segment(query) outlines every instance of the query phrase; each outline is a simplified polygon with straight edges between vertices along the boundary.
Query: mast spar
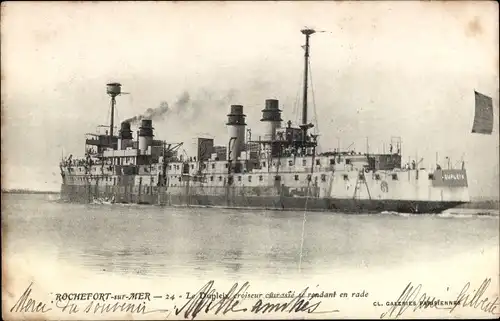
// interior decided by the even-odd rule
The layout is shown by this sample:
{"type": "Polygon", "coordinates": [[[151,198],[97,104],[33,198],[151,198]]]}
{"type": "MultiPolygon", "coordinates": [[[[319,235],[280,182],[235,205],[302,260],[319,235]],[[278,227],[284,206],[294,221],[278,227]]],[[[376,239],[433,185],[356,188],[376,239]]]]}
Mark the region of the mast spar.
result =
{"type": "MultiPolygon", "coordinates": [[[[305,46],[303,46],[304,50],[304,73],[303,96],[303,102],[302,119],[302,123],[299,127],[301,128],[302,132],[302,141],[304,145],[303,147],[307,147],[307,130],[314,125],[307,123],[308,101],[307,96],[308,98],[308,81],[309,69],[308,71],[309,65],[309,37],[317,31],[307,28],[300,31],[306,36],[305,46]]],[[[316,142],[313,143],[316,144],[316,142]]]]}
{"type": "Polygon", "coordinates": [[[312,29],[302,29],[301,31],[306,37],[306,39],[304,49],[304,73],[303,96],[303,100],[302,121],[302,125],[307,125],[307,114],[308,104],[307,106],[308,98],[308,76],[309,70],[308,72],[309,62],[309,39],[310,35],[314,34],[316,31],[312,29]]]}
{"type": "Polygon", "coordinates": [[[111,98],[111,116],[109,130],[109,137],[113,137],[114,123],[114,111],[116,103],[116,101],[115,97],[121,94],[122,94],[121,89],[121,84],[119,83],[108,83],[107,86],[107,93],[111,98]]]}

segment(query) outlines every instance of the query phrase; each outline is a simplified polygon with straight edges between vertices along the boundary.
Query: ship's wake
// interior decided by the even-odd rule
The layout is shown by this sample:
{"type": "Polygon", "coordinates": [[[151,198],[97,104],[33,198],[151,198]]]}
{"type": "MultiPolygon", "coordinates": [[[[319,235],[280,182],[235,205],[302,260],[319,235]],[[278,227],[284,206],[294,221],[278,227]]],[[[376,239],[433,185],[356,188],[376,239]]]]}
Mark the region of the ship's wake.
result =
{"type": "Polygon", "coordinates": [[[440,217],[447,218],[472,218],[483,217],[500,218],[500,212],[493,210],[475,210],[466,212],[458,211],[450,210],[452,211],[449,211],[438,214],[440,217]]]}
{"type": "Polygon", "coordinates": [[[48,194],[47,196],[47,200],[50,202],[60,202],[61,200],[60,194],[48,194]]]}
{"type": "Polygon", "coordinates": [[[115,198],[113,197],[109,198],[105,197],[106,198],[94,198],[91,203],[91,204],[96,205],[111,205],[115,203],[115,198]]]}
{"type": "Polygon", "coordinates": [[[467,211],[463,211],[462,209],[454,209],[439,213],[404,213],[388,211],[383,211],[377,215],[390,215],[404,217],[419,217],[424,216],[429,217],[429,216],[433,217],[450,219],[466,219],[483,217],[490,218],[500,218],[500,212],[493,210],[481,210],[471,209],[467,211]]]}

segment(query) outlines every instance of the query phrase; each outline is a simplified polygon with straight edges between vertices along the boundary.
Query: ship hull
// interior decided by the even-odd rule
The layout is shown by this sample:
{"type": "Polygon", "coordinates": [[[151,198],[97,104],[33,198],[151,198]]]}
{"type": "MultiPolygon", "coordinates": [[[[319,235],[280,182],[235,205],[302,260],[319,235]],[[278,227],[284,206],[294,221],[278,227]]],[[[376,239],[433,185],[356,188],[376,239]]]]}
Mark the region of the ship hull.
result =
{"type": "Polygon", "coordinates": [[[99,199],[112,200],[117,203],[147,204],[154,205],[185,207],[206,207],[284,210],[301,210],[346,213],[357,213],[361,214],[368,213],[394,212],[405,213],[438,213],[466,202],[459,201],[426,201],[404,200],[362,199],[330,198],[278,196],[259,196],[221,195],[171,194],[161,188],[148,194],[140,194],[129,192],[104,192],[94,193],[93,189],[85,186],[76,186],[62,185],[61,190],[61,200],[72,202],[89,203],[99,199]]]}

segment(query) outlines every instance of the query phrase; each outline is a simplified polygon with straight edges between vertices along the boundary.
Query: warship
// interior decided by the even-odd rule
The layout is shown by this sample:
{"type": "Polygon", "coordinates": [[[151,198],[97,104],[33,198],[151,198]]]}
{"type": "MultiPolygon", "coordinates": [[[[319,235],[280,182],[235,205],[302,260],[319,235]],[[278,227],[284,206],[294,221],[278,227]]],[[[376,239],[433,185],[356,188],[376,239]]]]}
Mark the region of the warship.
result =
{"type": "Polygon", "coordinates": [[[85,156],[80,158],[66,157],[61,160],[61,200],[73,202],[98,202],[147,204],[187,207],[191,206],[256,209],[299,210],[351,213],[401,212],[406,213],[438,213],[469,201],[467,174],[463,161],[461,169],[443,168],[437,164],[433,169],[422,168],[421,161],[415,160],[402,164],[401,139],[392,137],[388,153],[361,153],[337,148],[327,152],[318,153],[318,135],[310,133],[314,125],[308,122],[308,77],[310,37],[316,30],[306,28],[300,31],[305,36],[304,55],[304,71],[301,122],[298,126],[283,121],[279,101],[275,99],[266,99],[261,120],[265,131],[258,139],[252,140],[246,128],[247,122],[242,105],[231,105],[227,117],[228,135],[222,146],[215,146],[213,138],[197,138],[197,154],[190,157],[180,152],[181,143],[173,143],[155,139],[152,119],[142,119],[135,138],[129,121],[121,122],[119,132],[115,136],[114,112],[117,96],[123,94],[120,83],[109,83],[106,88],[111,100],[111,114],[109,128],[105,134],[87,134],[85,138],[85,156]]]}

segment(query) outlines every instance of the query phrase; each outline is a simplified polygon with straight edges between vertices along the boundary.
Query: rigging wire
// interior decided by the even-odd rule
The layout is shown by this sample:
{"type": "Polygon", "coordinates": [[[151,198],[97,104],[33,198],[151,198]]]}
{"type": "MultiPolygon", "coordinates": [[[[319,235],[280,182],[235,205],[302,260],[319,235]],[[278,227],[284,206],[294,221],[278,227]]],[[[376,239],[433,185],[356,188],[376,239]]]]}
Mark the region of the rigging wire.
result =
{"type": "MultiPolygon", "coordinates": [[[[307,209],[307,205],[309,197],[310,183],[310,179],[308,182],[307,188],[307,192],[306,196],[305,205],[303,216],[302,232],[301,239],[300,253],[299,260],[299,273],[301,270],[303,256],[304,236],[305,232],[305,228],[307,209]]],[[[311,174],[311,178],[312,180],[312,176],[311,174]]]]}
{"type": "Polygon", "coordinates": [[[300,115],[299,110],[300,94],[301,90],[301,86],[303,78],[302,71],[301,71],[299,79],[299,84],[297,87],[297,93],[292,114],[296,115],[295,116],[295,123],[299,124],[299,119],[300,115]]]}
{"type": "Polygon", "coordinates": [[[306,196],[305,205],[303,216],[302,232],[301,241],[300,253],[299,260],[299,273],[301,270],[303,256],[303,252],[305,228],[307,210],[307,206],[310,194],[310,184],[313,178],[314,167],[315,157],[315,150],[313,153],[311,167],[310,179],[308,179],[307,190],[306,196]]]}
{"type": "MultiPolygon", "coordinates": [[[[302,230],[300,251],[299,262],[299,273],[302,265],[303,254],[305,227],[307,216],[307,206],[310,194],[310,184],[313,178],[315,157],[316,151],[315,147],[313,150],[310,179],[308,179],[307,189],[303,219],[302,230]]],[[[319,133],[318,119],[316,109],[314,90],[314,86],[313,85],[310,59],[308,59],[309,75],[304,75],[310,77],[310,84],[312,95],[312,99],[314,110],[314,120],[316,124],[316,128],[315,133],[319,133]]],[[[333,32],[327,31],[315,31],[322,33],[331,33],[333,32]]],[[[318,147],[319,150],[319,144],[318,147]]]]}
{"type": "Polygon", "coordinates": [[[312,101],[314,109],[314,116],[315,128],[316,128],[315,132],[318,133],[319,133],[318,117],[317,116],[315,100],[314,88],[313,84],[312,71],[310,61],[309,62],[309,70],[310,80],[311,86],[310,84],[312,95],[312,101]]]}
{"type": "MultiPolygon", "coordinates": [[[[310,59],[309,62],[309,69],[310,79],[311,85],[312,99],[314,114],[315,128],[314,132],[319,135],[319,126],[316,108],[315,99],[314,89],[312,77],[312,71],[310,63],[310,59]]],[[[317,138],[318,150],[320,153],[321,149],[321,148],[319,144],[319,140],[317,138]]]]}

